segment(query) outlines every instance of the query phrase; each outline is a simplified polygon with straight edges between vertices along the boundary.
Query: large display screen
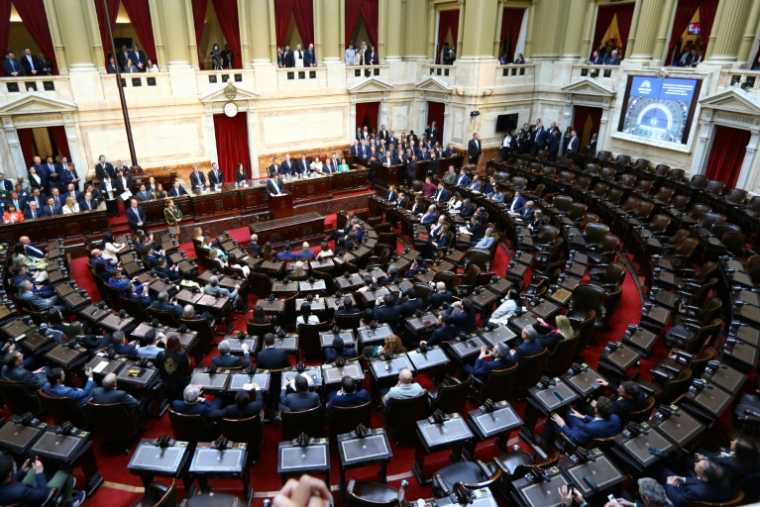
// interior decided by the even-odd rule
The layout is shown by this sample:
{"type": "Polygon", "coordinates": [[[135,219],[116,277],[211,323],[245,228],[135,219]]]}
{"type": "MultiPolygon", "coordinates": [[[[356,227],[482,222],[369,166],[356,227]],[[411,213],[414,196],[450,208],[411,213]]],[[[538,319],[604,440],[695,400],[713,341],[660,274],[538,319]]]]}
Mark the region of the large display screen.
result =
{"type": "Polygon", "coordinates": [[[626,106],[621,118],[618,131],[637,137],[673,143],[686,144],[695,106],[695,99],[698,95],[701,81],[690,79],[680,79],[637,76],[630,76],[626,97],[626,106]]]}

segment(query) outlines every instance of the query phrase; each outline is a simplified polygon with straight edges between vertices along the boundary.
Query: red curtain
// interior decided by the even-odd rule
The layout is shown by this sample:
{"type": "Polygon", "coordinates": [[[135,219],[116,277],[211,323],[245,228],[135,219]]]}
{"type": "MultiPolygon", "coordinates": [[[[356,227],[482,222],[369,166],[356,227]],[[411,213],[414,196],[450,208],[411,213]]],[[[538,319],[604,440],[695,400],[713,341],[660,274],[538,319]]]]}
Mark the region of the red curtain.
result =
{"type": "Polygon", "coordinates": [[[444,131],[445,126],[444,121],[445,103],[437,102],[427,101],[427,126],[432,125],[432,122],[435,121],[439,130],[438,141],[443,147],[444,131]]]}
{"type": "Polygon", "coordinates": [[[744,159],[751,135],[750,131],[721,126],[717,126],[706,170],[707,179],[723,181],[729,188],[734,188],[736,184],[744,159]]]}
{"type": "Polygon", "coordinates": [[[361,102],[356,104],[356,110],[357,114],[356,119],[356,128],[367,125],[371,131],[377,131],[380,102],[361,102]]]}
{"type": "Polygon", "coordinates": [[[204,24],[207,8],[208,0],[192,0],[192,6],[194,23],[197,51],[198,53],[199,69],[203,70],[203,56],[201,52],[201,43],[203,34],[204,24]]]}
{"type": "Polygon", "coordinates": [[[436,63],[441,63],[441,52],[444,46],[445,38],[449,31],[451,31],[454,45],[456,47],[458,36],[459,9],[454,10],[441,11],[439,14],[439,26],[436,53],[436,63]]]}
{"type": "Polygon", "coordinates": [[[679,0],[674,19],[671,31],[671,36],[667,54],[665,57],[666,66],[672,63],[675,49],[681,40],[681,36],[686,28],[699,8],[700,14],[701,36],[702,44],[706,47],[717,10],[718,0],[679,0]]]}
{"type": "Polygon", "coordinates": [[[237,0],[212,0],[213,5],[224,37],[234,54],[233,68],[242,68],[241,46],[240,41],[239,21],[237,4],[237,0]]]}
{"type": "MultiPolygon", "coordinates": [[[[40,49],[50,60],[53,66],[52,73],[58,74],[54,48],[45,12],[43,0],[15,0],[14,4],[25,26],[40,49]]],[[[2,27],[0,27],[0,32],[3,32],[2,27]]]]}
{"type": "Polygon", "coordinates": [[[313,22],[314,18],[313,11],[313,0],[295,0],[293,12],[296,26],[299,32],[304,48],[308,48],[309,44],[314,42],[314,29],[313,22]]]}
{"type": "Polygon", "coordinates": [[[223,114],[218,114],[214,115],[214,122],[216,143],[219,169],[224,173],[226,181],[233,181],[235,177],[234,172],[235,166],[239,163],[243,163],[244,166],[249,167],[251,162],[250,157],[248,141],[248,135],[247,114],[242,112],[233,117],[228,117],[223,114]]]}
{"type": "MultiPolygon", "coordinates": [[[[109,30],[106,24],[106,16],[103,4],[103,0],[94,0],[96,9],[99,27],[104,54],[106,69],[108,66],[108,60],[107,55],[112,51],[112,45],[109,36],[109,30]]],[[[114,28],[120,5],[120,0],[107,0],[108,12],[111,24],[111,30],[114,28]]],[[[115,61],[115,65],[117,65],[118,61],[115,61]]]]}
{"type": "Polygon", "coordinates": [[[156,51],[150,12],[148,0],[122,0],[133,27],[142,45],[142,49],[151,60],[156,64],[156,51]]]}
{"type": "Polygon", "coordinates": [[[625,52],[633,16],[634,4],[623,4],[625,5],[603,6],[598,7],[597,18],[593,43],[591,51],[599,49],[605,41],[601,40],[607,31],[616,15],[621,39],[617,44],[622,48],[622,52],[621,57],[627,56],[625,52]]]}
{"type": "Polygon", "coordinates": [[[284,46],[287,31],[295,2],[295,0],[280,0],[275,3],[275,14],[276,36],[276,44],[279,46],[284,46]]]}
{"type": "Polygon", "coordinates": [[[35,154],[34,139],[32,129],[18,129],[17,132],[24,159],[27,167],[31,167],[35,154]]]}
{"type": "Polygon", "coordinates": [[[581,147],[586,146],[590,140],[591,134],[599,131],[602,113],[602,109],[597,107],[575,106],[573,108],[573,128],[581,140],[581,147]],[[590,132],[586,133],[585,128],[587,121],[591,118],[592,128],[590,132]]]}
{"type": "Polygon", "coordinates": [[[501,28],[500,43],[500,51],[506,52],[507,59],[509,63],[513,62],[516,57],[515,52],[525,11],[525,9],[503,8],[503,19],[501,28]]]}
{"type": "Polygon", "coordinates": [[[68,140],[63,126],[57,126],[53,127],[48,127],[48,132],[54,143],[57,148],[59,154],[66,157],[71,163],[71,156],[69,148],[68,140]]]}
{"type": "MultiPolygon", "coordinates": [[[[10,26],[11,4],[11,0],[0,0],[0,55],[5,55],[8,49],[8,45],[10,26]]],[[[5,75],[4,70],[2,75],[5,75]]]]}
{"type": "Polygon", "coordinates": [[[346,0],[345,5],[345,17],[346,21],[345,34],[345,46],[348,47],[360,14],[364,22],[370,42],[377,50],[378,46],[378,0],[346,0]]]}

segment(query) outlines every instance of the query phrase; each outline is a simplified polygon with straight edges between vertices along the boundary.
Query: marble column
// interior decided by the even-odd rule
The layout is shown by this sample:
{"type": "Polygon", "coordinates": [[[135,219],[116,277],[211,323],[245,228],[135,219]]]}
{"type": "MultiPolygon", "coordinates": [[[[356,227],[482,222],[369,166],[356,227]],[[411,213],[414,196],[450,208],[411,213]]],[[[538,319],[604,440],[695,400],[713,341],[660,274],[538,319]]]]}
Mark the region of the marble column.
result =
{"type": "Polygon", "coordinates": [[[248,22],[249,16],[249,10],[250,6],[247,0],[238,0],[237,2],[239,27],[240,55],[235,55],[236,58],[240,58],[241,68],[247,69],[251,67],[252,56],[251,51],[251,41],[250,26],[248,22]]]}
{"type": "Polygon", "coordinates": [[[320,12],[320,18],[322,30],[323,49],[324,57],[323,59],[326,64],[336,63],[340,62],[339,47],[339,38],[342,37],[343,29],[336,29],[336,20],[340,20],[340,0],[321,0],[322,8],[320,12]]]}
{"type": "Polygon", "coordinates": [[[711,32],[708,43],[706,61],[717,63],[730,63],[736,61],[743,34],[743,30],[750,11],[752,0],[721,0],[718,5],[718,10],[715,23],[711,32]]]}
{"type": "Polygon", "coordinates": [[[737,177],[736,187],[749,190],[750,177],[752,176],[752,169],[755,165],[755,161],[758,148],[758,144],[760,141],[760,129],[754,126],[750,129],[751,133],[751,137],[748,145],[747,145],[745,154],[738,178],[737,177]]]}
{"type": "Polygon", "coordinates": [[[562,52],[561,59],[567,61],[576,61],[581,57],[580,50],[583,35],[584,21],[587,11],[587,4],[586,0],[570,0],[568,15],[566,22],[567,24],[562,52]]]}
{"type": "Polygon", "coordinates": [[[156,58],[157,62],[161,62],[162,66],[168,61],[167,54],[165,50],[165,45],[163,25],[162,20],[163,14],[160,8],[160,4],[159,0],[148,0],[151,17],[151,21],[156,52],[156,58]]]}
{"type": "Polygon", "coordinates": [[[155,4],[160,7],[159,13],[161,30],[160,34],[163,42],[166,58],[162,66],[171,70],[175,68],[190,68],[190,35],[188,32],[186,24],[178,21],[186,19],[187,15],[185,8],[186,6],[184,0],[161,0],[155,4]]]}
{"type": "Polygon", "coordinates": [[[501,32],[501,28],[503,24],[504,6],[506,0],[498,0],[497,4],[497,8],[496,29],[494,38],[493,47],[493,55],[497,60],[500,56],[501,32]]]}
{"type": "Polygon", "coordinates": [[[466,15],[466,0],[458,0],[459,7],[458,30],[458,38],[456,46],[456,57],[459,58],[464,54],[463,45],[464,47],[464,31],[466,15]]]}
{"type": "MultiPolygon", "coordinates": [[[[744,31],[740,45],[737,58],[738,62],[748,62],[754,55],[751,54],[757,32],[758,24],[760,21],[760,2],[752,2],[750,12],[746,20],[744,31]]],[[[749,62],[749,69],[756,63],[754,62],[749,62]]]]}
{"type": "Polygon", "coordinates": [[[16,179],[19,174],[24,175],[28,179],[28,173],[16,126],[14,125],[12,117],[3,117],[1,119],[5,136],[9,150],[9,154],[14,164],[4,167],[3,171],[6,178],[11,181],[16,179]]]}
{"type": "Polygon", "coordinates": [[[427,0],[406,0],[406,12],[404,17],[405,27],[405,48],[403,56],[405,60],[425,60],[428,26],[428,16],[429,6],[427,0]]]}
{"type": "Polygon", "coordinates": [[[382,61],[391,62],[393,61],[401,61],[403,36],[402,9],[402,0],[381,0],[381,5],[386,4],[385,34],[384,38],[385,46],[385,56],[383,59],[383,53],[378,53],[382,61]]]}
{"type": "MultiPolygon", "coordinates": [[[[190,60],[190,64],[193,69],[200,69],[200,64],[198,54],[198,48],[196,42],[195,26],[193,17],[192,0],[183,0],[185,16],[184,21],[188,35],[188,44],[190,60]]],[[[180,18],[179,23],[183,22],[180,18]]]]}
{"type": "Polygon", "coordinates": [[[251,4],[248,11],[249,15],[249,22],[251,34],[251,45],[252,63],[254,66],[259,65],[267,65],[271,63],[270,50],[270,17],[274,18],[274,13],[270,11],[271,6],[269,0],[250,0],[251,4]]]}
{"type": "Polygon", "coordinates": [[[104,53],[96,53],[93,48],[103,51],[96,19],[94,30],[91,24],[90,6],[94,14],[94,2],[84,2],[80,0],[47,0],[45,4],[48,19],[51,27],[55,25],[59,33],[62,44],[61,52],[65,55],[64,61],[68,64],[68,73],[79,72],[96,71],[98,66],[104,66],[104,55],[111,49],[106,49],[104,53]],[[95,63],[103,59],[103,64],[95,63]],[[98,33],[96,40],[93,32],[98,33]]]}
{"type": "MultiPolygon", "coordinates": [[[[464,30],[459,32],[459,38],[463,39],[463,48],[460,58],[466,59],[489,60],[493,59],[493,42],[496,31],[501,29],[496,26],[497,13],[503,6],[497,1],[475,1],[471,0],[465,3],[464,30]]],[[[462,18],[460,13],[460,23],[462,18]]]]}
{"type": "Polygon", "coordinates": [[[631,24],[627,41],[625,41],[625,54],[619,55],[623,58],[627,57],[633,50],[633,49],[637,35],[639,17],[641,12],[642,0],[637,0],[634,5],[634,9],[632,17],[631,24]]]}
{"type": "Polygon", "coordinates": [[[537,0],[532,0],[529,8],[528,9],[528,20],[526,29],[526,33],[523,53],[525,58],[527,59],[531,58],[533,50],[533,40],[534,26],[536,19],[537,0]]]}
{"type": "Polygon", "coordinates": [[[670,32],[673,22],[675,0],[662,0],[662,8],[657,31],[657,38],[654,47],[652,58],[654,62],[661,63],[665,61],[665,53],[670,32]]]}
{"type": "Polygon", "coordinates": [[[637,27],[633,44],[628,46],[630,55],[624,55],[625,59],[640,60],[651,60],[653,56],[653,52],[657,36],[658,22],[659,18],[665,14],[662,0],[640,0],[641,7],[640,8],[637,27]]]}

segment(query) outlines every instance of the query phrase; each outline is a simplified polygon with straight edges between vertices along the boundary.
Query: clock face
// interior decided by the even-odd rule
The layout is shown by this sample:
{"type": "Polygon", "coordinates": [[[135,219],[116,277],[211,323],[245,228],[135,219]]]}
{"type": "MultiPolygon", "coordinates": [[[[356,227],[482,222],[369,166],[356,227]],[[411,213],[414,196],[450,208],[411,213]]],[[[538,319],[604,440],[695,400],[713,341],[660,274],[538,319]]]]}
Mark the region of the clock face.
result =
{"type": "Polygon", "coordinates": [[[233,102],[227,102],[224,106],[224,114],[229,117],[233,117],[237,115],[238,111],[238,109],[237,105],[233,102]]]}

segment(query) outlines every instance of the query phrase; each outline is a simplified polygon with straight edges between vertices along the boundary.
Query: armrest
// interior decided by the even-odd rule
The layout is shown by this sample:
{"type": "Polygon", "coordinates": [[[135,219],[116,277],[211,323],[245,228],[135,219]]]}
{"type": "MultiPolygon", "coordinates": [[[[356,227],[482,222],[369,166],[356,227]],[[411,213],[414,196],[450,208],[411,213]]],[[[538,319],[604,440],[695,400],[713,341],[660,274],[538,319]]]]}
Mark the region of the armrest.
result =
{"type": "Polygon", "coordinates": [[[439,472],[435,472],[434,477],[435,481],[441,489],[443,494],[447,496],[451,494],[453,487],[452,485],[448,483],[445,479],[439,472]]]}
{"type": "Polygon", "coordinates": [[[450,376],[451,375],[446,374],[444,378],[444,382],[448,385],[458,385],[462,383],[458,378],[450,376]]]}
{"type": "Polygon", "coordinates": [[[487,464],[480,460],[476,460],[476,462],[479,467],[484,474],[485,474],[486,478],[490,478],[492,477],[494,473],[487,464]]]}

